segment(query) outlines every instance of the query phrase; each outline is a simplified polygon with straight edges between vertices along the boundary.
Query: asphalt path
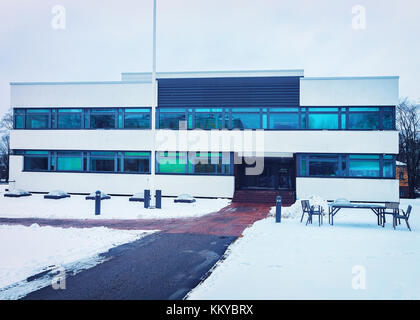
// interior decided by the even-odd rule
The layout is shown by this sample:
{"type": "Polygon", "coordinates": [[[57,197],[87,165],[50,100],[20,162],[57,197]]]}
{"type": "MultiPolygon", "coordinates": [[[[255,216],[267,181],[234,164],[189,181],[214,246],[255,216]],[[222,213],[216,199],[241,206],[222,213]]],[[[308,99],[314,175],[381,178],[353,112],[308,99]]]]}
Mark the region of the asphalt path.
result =
{"type": "Polygon", "coordinates": [[[29,294],[22,299],[51,300],[93,300],[110,299],[114,300],[139,299],[146,300],[151,299],[176,300],[183,299],[188,292],[199,284],[213,266],[223,255],[230,244],[235,240],[237,236],[222,236],[201,234],[177,233],[168,233],[158,232],[134,242],[114,248],[105,254],[107,260],[103,263],[72,276],[66,278],[66,289],[60,289],[56,290],[49,286],[29,294]]]}

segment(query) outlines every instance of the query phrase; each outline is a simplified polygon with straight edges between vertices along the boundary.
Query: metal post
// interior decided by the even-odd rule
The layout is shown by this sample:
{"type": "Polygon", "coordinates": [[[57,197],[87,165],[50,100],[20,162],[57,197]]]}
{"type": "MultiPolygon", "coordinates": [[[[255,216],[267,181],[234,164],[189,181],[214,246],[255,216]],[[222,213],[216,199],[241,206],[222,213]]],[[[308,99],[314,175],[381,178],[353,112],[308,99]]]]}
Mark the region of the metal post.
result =
{"type": "Polygon", "coordinates": [[[95,196],[95,215],[100,215],[101,207],[101,191],[97,190],[99,191],[96,191],[95,196]]]}
{"type": "Polygon", "coordinates": [[[282,201],[281,196],[277,196],[276,201],[276,223],[280,223],[281,221],[281,213],[282,201]]]}
{"type": "Polygon", "coordinates": [[[151,193],[150,195],[150,191],[151,190],[148,189],[144,190],[144,208],[149,208],[150,206],[150,199],[151,197],[150,198],[151,193]]]}
{"type": "Polygon", "coordinates": [[[158,209],[160,209],[162,207],[161,204],[162,191],[160,190],[156,190],[155,201],[157,210],[158,209]]]}
{"type": "Polygon", "coordinates": [[[155,193],[155,181],[156,149],[156,108],[158,100],[157,98],[158,92],[157,84],[156,67],[157,56],[156,51],[157,44],[156,35],[156,31],[157,27],[156,25],[157,1],[153,0],[153,38],[152,69],[152,76],[151,78],[153,94],[153,102],[151,112],[152,112],[151,119],[151,128],[152,138],[151,155],[150,160],[151,162],[150,167],[151,171],[150,176],[150,182],[149,187],[152,195],[155,193]]]}

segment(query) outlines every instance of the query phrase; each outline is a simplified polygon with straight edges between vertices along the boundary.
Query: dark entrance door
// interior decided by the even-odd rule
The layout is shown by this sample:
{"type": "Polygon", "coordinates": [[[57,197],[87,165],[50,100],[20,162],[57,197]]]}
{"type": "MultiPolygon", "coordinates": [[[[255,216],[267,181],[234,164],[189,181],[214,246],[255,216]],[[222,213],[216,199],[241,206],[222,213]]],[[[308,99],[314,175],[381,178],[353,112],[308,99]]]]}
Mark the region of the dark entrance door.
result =
{"type": "Polygon", "coordinates": [[[236,189],[257,189],[286,190],[295,190],[295,162],[293,158],[264,158],[264,167],[263,172],[259,175],[246,175],[245,171],[246,165],[244,164],[237,165],[235,176],[236,180],[236,189]]]}

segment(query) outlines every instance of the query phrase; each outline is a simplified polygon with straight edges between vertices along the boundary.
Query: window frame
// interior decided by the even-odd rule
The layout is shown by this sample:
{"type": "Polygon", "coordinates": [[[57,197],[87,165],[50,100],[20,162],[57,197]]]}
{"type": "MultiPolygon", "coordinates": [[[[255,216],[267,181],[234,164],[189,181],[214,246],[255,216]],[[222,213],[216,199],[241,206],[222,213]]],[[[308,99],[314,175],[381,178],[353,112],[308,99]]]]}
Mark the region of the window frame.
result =
{"type": "MultiPolygon", "coordinates": [[[[200,151],[156,151],[155,162],[156,160],[155,169],[157,175],[185,175],[208,176],[234,176],[234,159],[233,152],[222,152],[200,151]],[[218,165],[220,165],[221,173],[213,173],[205,172],[203,173],[199,172],[195,172],[194,165],[190,160],[195,159],[197,152],[201,152],[210,154],[215,153],[219,153],[218,158],[219,158],[218,165]],[[173,153],[177,156],[171,156],[179,160],[179,153],[183,153],[186,155],[182,157],[186,160],[184,172],[160,172],[159,169],[160,153],[173,153]],[[229,163],[222,163],[227,156],[229,157],[229,163]],[[226,171],[226,165],[230,165],[227,173],[226,171]],[[190,165],[192,165],[193,170],[190,170],[190,165]]],[[[211,161],[210,155],[208,160],[211,161]]]]}
{"type": "MultiPolygon", "coordinates": [[[[168,114],[175,114],[183,116],[187,125],[185,129],[190,130],[198,129],[205,130],[256,130],[279,131],[296,131],[300,130],[309,131],[325,130],[330,131],[396,131],[396,106],[312,106],[308,107],[304,106],[272,107],[234,107],[212,106],[204,107],[197,106],[193,107],[156,107],[156,129],[178,130],[179,126],[172,128],[165,126],[161,126],[161,116],[168,114]],[[365,113],[379,114],[379,124],[377,129],[353,128],[349,130],[349,114],[363,114],[365,113]],[[196,114],[203,113],[199,109],[218,109],[217,113],[221,115],[222,126],[217,128],[200,128],[196,126],[196,114]],[[312,114],[337,114],[338,120],[338,129],[322,129],[308,128],[309,116],[312,114]],[[298,118],[298,126],[295,128],[284,128],[280,129],[270,128],[272,120],[271,115],[276,115],[279,114],[295,114],[298,118]],[[233,128],[233,116],[236,114],[259,114],[258,124],[253,128],[233,128]],[[385,116],[392,118],[392,126],[385,129],[385,116]],[[378,108],[378,111],[362,111],[367,108],[378,108]],[[333,108],[338,111],[328,111],[333,108]],[[280,111],[287,110],[296,109],[293,111],[280,111]],[[355,109],[360,109],[360,112],[355,109]]],[[[13,128],[19,130],[107,130],[116,130],[120,129],[131,130],[151,130],[152,108],[143,106],[133,107],[114,107],[110,108],[102,107],[97,108],[87,107],[69,107],[60,108],[21,108],[17,107],[13,109],[13,128]],[[125,115],[131,113],[127,110],[140,109],[144,110],[138,114],[149,114],[149,126],[142,128],[126,128],[125,121],[126,123],[125,115]],[[27,124],[28,110],[49,110],[48,123],[47,128],[27,128],[27,124]],[[69,110],[82,109],[81,128],[59,128],[58,122],[61,114],[78,114],[78,112],[59,112],[64,109],[69,110]],[[114,127],[108,128],[91,128],[91,115],[114,115],[114,127]],[[17,128],[17,120],[20,116],[23,121],[23,127],[17,128]]],[[[47,115],[44,113],[39,113],[39,115],[47,115]]],[[[38,113],[30,112],[33,114],[38,115],[38,113]]]]}
{"type": "Polygon", "coordinates": [[[341,154],[329,153],[331,154],[319,153],[314,154],[306,153],[299,153],[296,155],[297,161],[297,173],[296,177],[307,178],[338,178],[361,179],[389,179],[393,180],[396,179],[396,154],[365,154],[357,153],[345,154],[341,154]],[[338,156],[339,160],[339,169],[340,175],[336,176],[310,176],[309,167],[309,157],[317,155],[325,155],[338,156]],[[375,177],[371,176],[350,176],[350,161],[361,161],[372,160],[370,159],[363,159],[362,156],[374,156],[378,156],[379,168],[379,176],[375,177]],[[388,177],[384,177],[384,162],[392,162],[392,175],[388,177]],[[306,174],[302,174],[302,161],[305,161],[306,165],[306,174]],[[361,156],[359,159],[355,158],[350,159],[350,156],[361,156]],[[391,158],[388,159],[384,158],[387,156],[391,158]],[[343,164],[345,164],[345,168],[343,168],[343,164]]]}
{"type": "MultiPolygon", "coordinates": [[[[22,172],[45,172],[56,173],[54,172],[63,173],[94,173],[117,174],[151,174],[151,151],[119,151],[97,150],[92,151],[78,150],[53,150],[55,151],[47,150],[23,150],[15,149],[11,151],[13,155],[18,155],[23,156],[23,165],[22,172]],[[65,152],[77,154],[76,153],[80,154],[81,162],[81,170],[58,170],[58,153],[67,153],[65,152]],[[132,159],[143,159],[148,161],[148,172],[131,172],[123,171],[123,166],[118,165],[121,158],[123,160],[127,158],[132,159]],[[25,170],[25,157],[48,157],[48,170],[25,170]],[[114,167],[113,171],[91,171],[91,158],[99,158],[114,159],[114,167]],[[145,155],[139,156],[126,156],[125,153],[145,153],[145,155]],[[92,153],[112,153],[112,155],[92,155],[92,153]],[[32,152],[47,152],[47,154],[37,154],[32,152]]],[[[69,154],[68,158],[75,157],[70,155],[69,154]]]]}

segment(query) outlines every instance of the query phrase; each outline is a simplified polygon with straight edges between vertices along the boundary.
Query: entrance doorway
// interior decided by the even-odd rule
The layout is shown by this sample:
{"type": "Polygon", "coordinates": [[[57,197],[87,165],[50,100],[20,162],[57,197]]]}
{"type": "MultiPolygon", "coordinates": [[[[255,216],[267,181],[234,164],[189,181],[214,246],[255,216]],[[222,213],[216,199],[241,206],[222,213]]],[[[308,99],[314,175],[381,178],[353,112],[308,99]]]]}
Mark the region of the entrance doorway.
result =
{"type": "Polygon", "coordinates": [[[259,175],[245,175],[246,164],[235,165],[235,180],[236,190],[252,189],[255,190],[295,190],[296,175],[295,172],[295,162],[294,158],[264,158],[264,167],[263,172],[259,175]]]}

